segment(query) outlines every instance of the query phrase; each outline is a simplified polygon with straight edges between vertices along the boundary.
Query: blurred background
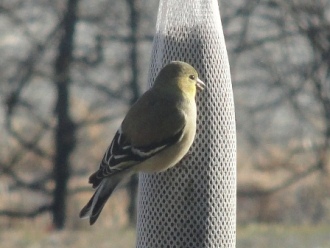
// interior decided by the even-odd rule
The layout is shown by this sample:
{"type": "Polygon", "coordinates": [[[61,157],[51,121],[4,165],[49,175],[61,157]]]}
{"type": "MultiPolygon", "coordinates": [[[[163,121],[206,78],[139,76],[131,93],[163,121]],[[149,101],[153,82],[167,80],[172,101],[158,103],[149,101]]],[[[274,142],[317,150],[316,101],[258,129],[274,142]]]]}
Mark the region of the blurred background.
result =
{"type": "MultiPolygon", "coordinates": [[[[121,247],[134,247],[135,206],[137,178],[133,178],[113,195],[95,226],[89,227],[88,222],[79,219],[77,215],[92,193],[87,181],[90,174],[98,168],[98,164],[129,106],[148,88],[147,79],[158,5],[156,0],[53,0],[0,0],[0,9],[0,242],[2,247],[121,247]]],[[[330,0],[249,0],[219,1],[231,69],[236,111],[238,152],[237,247],[330,247],[330,30],[330,0]]]]}

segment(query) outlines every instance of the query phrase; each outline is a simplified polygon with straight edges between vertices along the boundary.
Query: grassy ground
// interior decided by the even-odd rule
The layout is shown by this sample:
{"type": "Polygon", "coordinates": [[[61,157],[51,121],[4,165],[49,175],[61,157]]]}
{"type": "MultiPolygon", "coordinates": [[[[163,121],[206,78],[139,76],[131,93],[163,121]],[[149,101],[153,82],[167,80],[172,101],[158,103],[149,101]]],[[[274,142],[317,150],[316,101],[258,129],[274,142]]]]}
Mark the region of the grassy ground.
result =
{"type": "Polygon", "coordinates": [[[127,229],[115,230],[103,229],[105,230],[91,228],[90,230],[68,230],[56,232],[52,232],[30,229],[32,230],[13,229],[15,230],[0,230],[0,243],[2,248],[50,248],[54,247],[59,248],[97,248],[133,248],[135,243],[135,233],[134,229],[127,229]]]}
{"type": "Polygon", "coordinates": [[[257,225],[251,225],[244,227],[239,227],[237,230],[237,248],[246,248],[250,247],[257,248],[277,248],[281,247],[290,248],[330,248],[330,226],[294,226],[272,225],[267,225],[259,224],[257,225]]]}
{"type": "MultiPolygon", "coordinates": [[[[80,230],[67,230],[58,232],[38,230],[34,228],[17,228],[13,229],[0,229],[0,243],[2,248],[44,248],[52,247],[67,248],[71,247],[90,248],[133,248],[135,243],[135,232],[133,228],[114,229],[104,228],[97,228],[93,227],[80,230]]],[[[251,247],[256,248],[277,248],[281,247],[290,248],[330,248],[330,226],[299,226],[266,225],[256,224],[237,228],[237,248],[247,248],[251,247]]]]}

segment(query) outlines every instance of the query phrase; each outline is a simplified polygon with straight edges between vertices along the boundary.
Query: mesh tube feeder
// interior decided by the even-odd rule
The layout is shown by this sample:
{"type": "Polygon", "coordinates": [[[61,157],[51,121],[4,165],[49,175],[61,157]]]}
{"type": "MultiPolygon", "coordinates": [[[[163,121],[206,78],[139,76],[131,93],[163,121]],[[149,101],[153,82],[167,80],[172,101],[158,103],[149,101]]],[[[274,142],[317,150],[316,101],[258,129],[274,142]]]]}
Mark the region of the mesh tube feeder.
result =
{"type": "Polygon", "coordinates": [[[234,104],[229,65],[217,0],[160,0],[149,75],[149,83],[153,82],[157,74],[163,66],[174,60],[180,60],[189,63],[195,67],[199,73],[200,77],[207,85],[207,89],[198,95],[197,103],[198,107],[197,131],[194,143],[189,152],[189,156],[185,158],[175,167],[159,174],[140,174],[138,204],[137,236],[136,247],[141,248],[174,247],[185,248],[222,247],[235,247],[236,233],[236,136],[234,104]]]}

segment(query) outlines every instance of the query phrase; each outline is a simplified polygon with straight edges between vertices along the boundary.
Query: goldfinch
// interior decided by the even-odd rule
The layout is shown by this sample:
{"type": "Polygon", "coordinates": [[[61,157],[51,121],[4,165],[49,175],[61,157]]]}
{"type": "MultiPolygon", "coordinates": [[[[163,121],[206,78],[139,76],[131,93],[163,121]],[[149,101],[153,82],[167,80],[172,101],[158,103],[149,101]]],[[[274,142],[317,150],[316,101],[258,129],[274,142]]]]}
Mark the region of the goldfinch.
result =
{"type": "Polygon", "coordinates": [[[184,62],[174,61],[165,66],[156,77],[154,85],[138,99],[128,112],[121,125],[116,133],[101,162],[98,170],[89,177],[89,182],[97,189],[92,197],[80,213],[80,218],[89,218],[90,225],[94,224],[101,212],[107,200],[121,180],[137,172],[160,172],[172,167],[180,161],[188,151],[193,142],[196,131],[196,117],[197,115],[195,97],[197,90],[201,90],[206,86],[198,77],[197,71],[190,65],[184,62]]]}

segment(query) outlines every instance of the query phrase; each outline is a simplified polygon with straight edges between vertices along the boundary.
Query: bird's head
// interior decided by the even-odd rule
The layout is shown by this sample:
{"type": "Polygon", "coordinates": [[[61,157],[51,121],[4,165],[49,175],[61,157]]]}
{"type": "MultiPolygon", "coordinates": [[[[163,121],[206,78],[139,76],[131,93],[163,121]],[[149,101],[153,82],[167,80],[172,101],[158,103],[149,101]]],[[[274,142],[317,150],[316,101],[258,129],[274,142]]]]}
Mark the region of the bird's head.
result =
{"type": "Polygon", "coordinates": [[[162,87],[170,89],[180,90],[182,92],[188,97],[194,98],[196,94],[197,90],[204,90],[205,84],[199,79],[197,71],[189,64],[184,62],[178,61],[173,61],[162,68],[157,77],[155,81],[155,87],[162,87]]]}

